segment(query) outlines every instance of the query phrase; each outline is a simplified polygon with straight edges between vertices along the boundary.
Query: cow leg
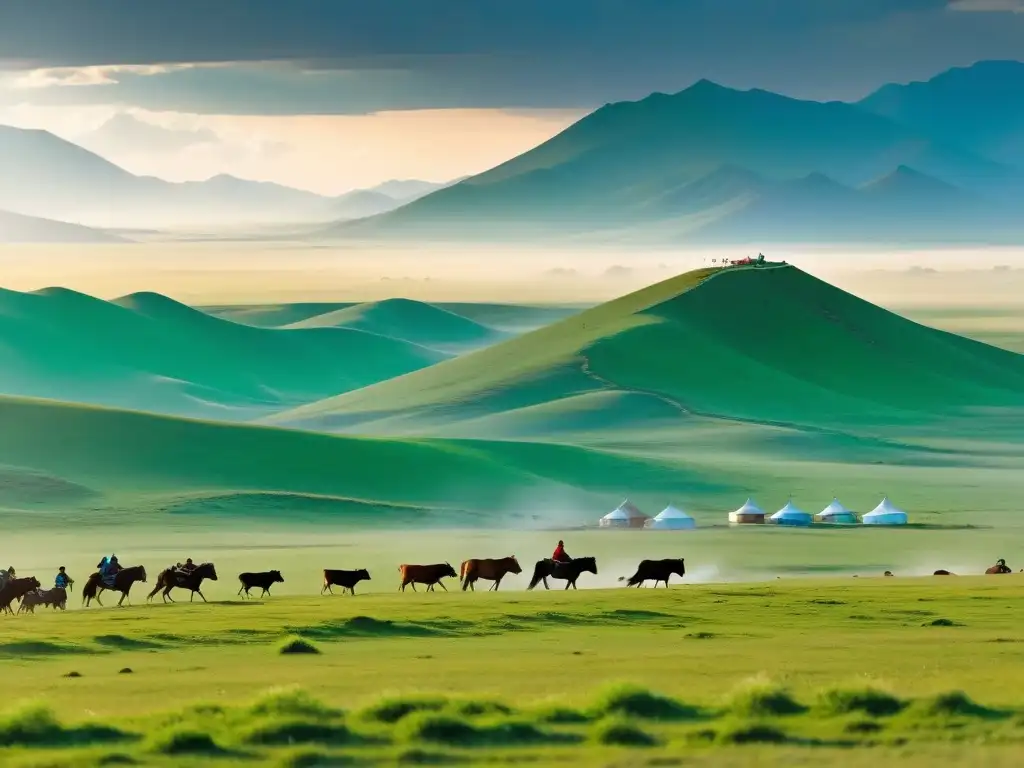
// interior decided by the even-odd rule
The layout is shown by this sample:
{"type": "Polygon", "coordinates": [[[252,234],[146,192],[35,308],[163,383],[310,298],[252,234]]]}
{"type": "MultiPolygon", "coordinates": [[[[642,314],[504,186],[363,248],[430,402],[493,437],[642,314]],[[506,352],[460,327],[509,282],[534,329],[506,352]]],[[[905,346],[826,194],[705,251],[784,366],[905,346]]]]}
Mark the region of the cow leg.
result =
{"type": "Polygon", "coordinates": [[[443,588],[442,589],[447,592],[448,591],[446,587],[444,586],[443,582],[439,581],[435,583],[443,588]]]}
{"type": "Polygon", "coordinates": [[[417,587],[416,589],[416,584],[415,582],[411,582],[410,585],[412,588],[414,592],[418,592],[417,587]]]}
{"type": "Polygon", "coordinates": [[[242,593],[245,588],[244,585],[240,587],[240,588],[236,594],[236,596],[242,596],[242,593]]]}
{"type": "Polygon", "coordinates": [[[204,603],[208,602],[205,597],[201,591],[201,590],[196,589],[196,593],[198,593],[202,599],[204,603]]]}
{"type": "MultiPolygon", "coordinates": [[[[321,590],[321,595],[323,595],[329,590],[330,586],[326,581],[321,590]]],[[[333,594],[333,591],[331,591],[331,594],[333,594]]]]}

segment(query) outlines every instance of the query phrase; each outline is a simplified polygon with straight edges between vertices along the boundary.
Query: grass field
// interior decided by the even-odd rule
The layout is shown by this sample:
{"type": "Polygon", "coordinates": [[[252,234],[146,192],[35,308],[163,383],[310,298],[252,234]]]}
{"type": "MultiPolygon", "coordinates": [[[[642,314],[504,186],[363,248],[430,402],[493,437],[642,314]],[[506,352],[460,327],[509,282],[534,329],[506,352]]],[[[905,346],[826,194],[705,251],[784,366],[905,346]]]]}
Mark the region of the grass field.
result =
{"type": "Polygon", "coordinates": [[[759,584],[684,585],[668,590],[361,595],[354,597],[276,597],[260,601],[107,609],[7,618],[0,622],[0,672],[11,713],[0,717],[0,758],[7,764],[183,764],[189,761],[292,765],[512,763],[618,765],[977,765],[1008,765],[1024,739],[1024,703],[1020,696],[1024,639],[1017,618],[1024,607],[1023,576],[1001,577],[782,580],[759,584]],[[281,654],[281,643],[297,636],[319,653],[281,654]],[[306,693],[267,692],[295,685],[306,693]],[[40,702],[57,714],[51,723],[40,702]]]}

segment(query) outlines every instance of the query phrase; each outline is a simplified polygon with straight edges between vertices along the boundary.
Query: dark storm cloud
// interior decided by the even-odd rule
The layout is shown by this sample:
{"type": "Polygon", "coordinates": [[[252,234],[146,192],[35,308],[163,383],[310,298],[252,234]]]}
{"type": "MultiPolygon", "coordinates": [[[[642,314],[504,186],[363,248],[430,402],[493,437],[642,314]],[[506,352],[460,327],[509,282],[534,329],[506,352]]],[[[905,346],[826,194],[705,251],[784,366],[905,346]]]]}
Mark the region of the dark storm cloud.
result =
{"type": "Polygon", "coordinates": [[[854,98],[887,81],[927,77],[946,68],[988,58],[1024,58],[1024,14],[955,12],[942,0],[147,0],[5,0],[0,5],[0,58],[10,67],[32,68],[183,63],[223,63],[237,66],[180,70],[157,75],[116,74],[116,84],[38,89],[30,97],[33,102],[79,103],[113,100],[152,108],[243,113],[359,113],[384,109],[440,107],[591,107],[607,101],[640,97],[654,90],[679,90],[702,76],[741,87],[759,86],[812,98],[854,98]]]}

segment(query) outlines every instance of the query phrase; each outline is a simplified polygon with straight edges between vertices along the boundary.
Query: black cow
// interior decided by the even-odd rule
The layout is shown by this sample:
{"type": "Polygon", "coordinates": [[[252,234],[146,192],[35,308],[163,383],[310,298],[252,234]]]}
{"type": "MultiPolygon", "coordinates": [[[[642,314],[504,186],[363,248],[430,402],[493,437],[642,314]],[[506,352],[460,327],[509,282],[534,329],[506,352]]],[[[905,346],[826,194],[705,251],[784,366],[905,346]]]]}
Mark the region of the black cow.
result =
{"type": "Polygon", "coordinates": [[[323,573],[324,583],[321,593],[322,595],[326,591],[333,594],[332,585],[336,585],[342,587],[343,591],[349,590],[353,596],[355,593],[355,585],[361,581],[367,581],[372,579],[366,569],[352,570],[340,570],[324,569],[323,573]]]}
{"type": "Polygon", "coordinates": [[[250,589],[257,587],[261,588],[261,598],[265,595],[269,595],[271,586],[276,583],[283,583],[284,580],[279,570],[272,570],[272,571],[256,573],[243,573],[239,574],[239,579],[241,586],[238,595],[244,593],[246,597],[251,597],[250,593],[250,589]]]}
{"type": "Polygon", "coordinates": [[[11,604],[16,600],[22,600],[29,593],[39,589],[41,585],[39,581],[34,577],[28,577],[26,578],[17,578],[7,580],[0,592],[0,612],[15,613],[11,608],[11,604]]]}
{"type": "Polygon", "coordinates": [[[658,583],[664,581],[668,588],[670,575],[676,574],[681,577],[685,575],[684,558],[675,559],[651,560],[643,560],[639,565],[635,574],[627,579],[621,576],[618,581],[627,581],[627,587],[639,586],[648,580],[654,580],[656,589],[658,583]]]}

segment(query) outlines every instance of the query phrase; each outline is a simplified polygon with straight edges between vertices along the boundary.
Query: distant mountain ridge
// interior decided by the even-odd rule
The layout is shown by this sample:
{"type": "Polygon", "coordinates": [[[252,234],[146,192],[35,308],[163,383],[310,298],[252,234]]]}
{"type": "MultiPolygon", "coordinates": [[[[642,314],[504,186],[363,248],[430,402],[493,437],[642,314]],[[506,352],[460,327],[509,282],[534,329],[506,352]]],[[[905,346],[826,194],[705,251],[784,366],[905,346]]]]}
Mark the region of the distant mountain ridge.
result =
{"type": "Polygon", "coordinates": [[[0,125],[0,209],[24,215],[86,224],[97,227],[155,227],[249,223],[324,222],[362,217],[387,211],[446,185],[414,180],[389,181],[372,190],[359,190],[332,197],[273,183],[248,180],[223,173],[205,180],[176,183],[131,173],[91,151],[42,130],[29,130],[0,125]]]}
{"type": "Polygon", "coordinates": [[[760,206],[774,210],[771,230],[748,225],[743,236],[773,237],[793,232],[802,240],[808,217],[819,214],[823,203],[807,188],[816,178],[827,198],[838,204],[841,192],[824,181],[866,193],[847,197],[852,206],[842,218],[869,217],[862,227],[817,222],[813,235],[829,239],[929,240],[938,237],[964,239],[1024,239],[1023,209],[1017,201],[1024,190],[1024,171],[941,132],[931,132],[853,103],[803,101],[760,90],[739,91],[702,80],[684,91],[604,106],[537,147],[490,170],[392,211],[366,220],[337,224],[321,233],[326,237],[612,237],[735,241],[728,219],[754,202],[737,200],[741,195],[756,196],[760,206]],[[894,181],[872,190],[867,185],[894,174],[894,181]],[[922,215],[930,211],[942,218],[937,229],[922,215]],[[887,198],[871,211],[870,198],[887,198]]]}
{"type": "Polygon", "coordinates": [[[34,217],[0,210],[0,243],[18,244],[37,243],[120,243],[128,242],[125,238],[101,230],[39,217],[34,217]]]}

